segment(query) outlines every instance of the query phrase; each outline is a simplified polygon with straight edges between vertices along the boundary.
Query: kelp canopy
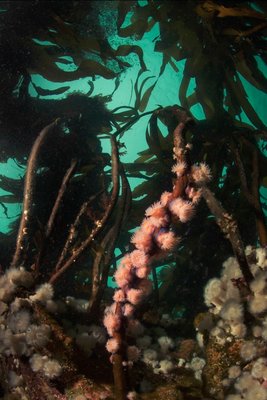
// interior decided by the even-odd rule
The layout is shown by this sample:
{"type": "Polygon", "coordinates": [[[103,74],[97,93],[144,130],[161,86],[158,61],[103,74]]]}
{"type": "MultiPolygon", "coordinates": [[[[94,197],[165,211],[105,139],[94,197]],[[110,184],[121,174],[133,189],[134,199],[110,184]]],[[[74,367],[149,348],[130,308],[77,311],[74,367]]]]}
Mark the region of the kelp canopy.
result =
{"type": "MultiPolygon", "coordinates": [[[[255,108],[255,98],[267,92],[266,66],[267,60],[267,5],[265,1],[213,1],[209,0],[163,1],[115,1],[2,1],[0,5],[0,122],[0,160],[3,165],[13,159],[19,169],[18,177],[10,177],[3,171],[0,177],[0,187],[4,192],[0,197],[3,217],[11,220],[8,232],[1,232],[0,261],[3,273],[11,264],[34,272],[36,283],[52,282],[58,297],[71,296],[89,300],[90,308],[85,319],[95,322],[101,320],[104,306],[112,298],[111,280],[119,258],[127,251],[133,231],[139,225],[148,206],[159,199],[161,193],[172,188],[172,136],[175,124],[172,118],[173,105],[185,110],[194,120],[187,131],[186,140],[192,144],[191,156],[193,164],[204,161],[210,168],[213,177],[209,187],[227,214],[236,222],[244,244],[267,246],[266,215],[267,164],[266,159],[266,118],[264,107],[255,108]],[[29,217],[22,227],[20,221],[21,214],[11,218],[11,205],[25,205],[25,169],[31,157],[37,164],[29,178],[31,198],[29,217]],[[124,157],[133,151],[127,142],[130,136],[146,142],[136,158],[124,157]],[[39,132],[54,122],[43,143],[33,151],[39,132]],[[160,63],[153,69],[147,51],[148,41],[160,63]],[[130,99],[120,91],[127,79],[132,80],[130,99]],[[167,81],[169,76],[181,76],[181,80],[167,81]],[[17,236],[20,227],[24,234],[22,243],[17,236]],[[140,129],[139,122],[147,121],[145,129],[140,129]],[[111,151],[103,149],[108,141],[111,151]],[[134,75],[126,75],[134,68],[134,75]]],[[[140,318],[156,324],[161,314],[166,313],[180,321],[182,316],[188,321],[179,334],[193,334],[192,317],[204,308],[200,300],[205,282],[218,272],[223,260],[233,253],[233,244],[221,226],[216,224],[215,215],[202,200],[193,221],[183,226],[175,221],[173,229],[183,236],[183,240],[172,253],[156,265],[153,271],[153,292],[144,308],[140,307],[140,318]]]]}

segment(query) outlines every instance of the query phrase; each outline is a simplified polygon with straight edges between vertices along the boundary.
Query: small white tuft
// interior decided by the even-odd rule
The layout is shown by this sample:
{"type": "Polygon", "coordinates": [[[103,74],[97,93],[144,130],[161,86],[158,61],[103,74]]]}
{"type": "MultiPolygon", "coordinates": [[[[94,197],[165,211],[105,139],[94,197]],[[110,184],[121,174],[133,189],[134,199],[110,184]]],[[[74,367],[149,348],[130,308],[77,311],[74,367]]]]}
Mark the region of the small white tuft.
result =
{"type": "Polygon", "coordinates": [[[47,325],[37,325],[34,324],[30,325],[26,333],[26,342],[30,345],[37,348],[45,346],[49,339],[50,335],[50,327],[47,325]]]}
{"type": "Polygon", "coordinates": [[[43,367],[45,362],[48,358],[47,356],[44,356],[40,355],[42,354],[36,353],[30,358],[29,363],[30,361],[30,365],[33,371],[36,372],[40,371],[43,367]]]}
{"type": "Polygon", "coordinates": [[[191,362],[190,365],[190,366],[194,371],[198,371],[203,369],[206,363],[206,361],[202,358],[198,357],[194,357],[191,362]]]}
{"type": "Polygon", "coordinates": [[[228,299],[224,304],[220,314],[223,319],[230,322],[238,322],[242,321],[243,317],[243,306],[237,301],[233,299],[228,299]]]}
{"type": "Polygon", "coordinates": [[[167,336],[163,336],[159,338],[158,337],[158,342],[160,346],[162,353],[166,354],[169,350],[170,349],[174,347],[174,343],[172,339],[167,336]]]}
{"type": "Polygon", "coordinates": [[[232,323],[230,326],[231,334],[236,337],[240,338],[244,338],[247,332],[247,328],[245,324],[241,323],[237,322],[239,323],[232,323]]]}
{"type": "Polygon", "coordinates": [[[133,391],[129,392],[127,394],[127,400],[137,400],[138,397],[137,392],[133,391]]]}
{"type": "Polygon", "coordinates": [[[238,378],[241,374],[241,370],[240,366],[234,365],[235,366],[231,366],[228,371],[228,376],[230,379],[234,379],[238,378]]]}
{"type": "Polygon", "coordinates": [[[209,280],[204,290],[204,296],[205,304],[208,306],[214,305],[218,306],[222,305],[222,298],[224,297],[224,293],[222,284],[221,280],[217,278],[214,278],[209,280]]]}
{"type": "Polygon", "coordinates": [[[34,295],[30,296],[30,299],[34,302],[40,302],[44,304],[53,298],[54,290],[52,285],[48,283],[44,283],[37,289],[34,295]]]}
{"type": "Polygon", "coordinates": [[[265,358],[261,357],[257,359],[253,365],[251,372],[252,376],[256,379],[267,379],[267,358],[265,358]]]}
{"type": "Polygon", "coordinates": [[[265,311],[267,310],[267,300],[266,296],[258,295],[257,295],[249,301],[249,311],[253,314],[260,314],[265,311]]]}
{"type": "Polygon", "coordinates": [[[256,254],[257,262],[258,266],[262,268],[266,268],[267,266],[267,250],[264,248],[261,247],[256,249],[256,254]]]}
{"type": "Polygon", "coordinates": [[[48,377],[49,379],[53,379],[61,375],[62,371],[62,368],[58,361],[50,359],[44,363],[43,370],[44,375],[48,377]]]}
{"type": "Polygon", "coordinates": [[[252,291],[252,292],[262,294],[262,293],[266,287],[267,277],[267,271],[261,271],[257,273],[254,280],[250,283],[250,287],[252,291]]]}
{"type": "Polygon", "coordinates": [[[175,367],[172,361],[165,359],[160,361],[159,366],[158,368],[154,369],[154,372],[160,372],[164,374],[167,374],[171,372],[175,367]]]}
{"type": "Polygon", "coordinates": [[[143,361],[147,364],[151,364],[151,362],[156,361],[158,358],[157,352],[153,349],[146,349],[143,353],[143,361]]]}
{"type": "Polygon", "coordinates": [[[34,281],[31,273],[27,271],[22,267],[18,268],[9,268],[11,269],[7,270],[6,275],[7,279],[13,284],[17,286],[22,286],[28,288],[30,288],[33,284],[34,281]]]}
{"type": "Polygon", "coordinates": [[[12,316],[10,316],[8,319],[8,324],[9,328],[14,332],[12,333],[19,333],[26,332],[26,331],[30,324],[31,315],[30,314],[27,310],[22,310],[10,315],[12,316]]]}

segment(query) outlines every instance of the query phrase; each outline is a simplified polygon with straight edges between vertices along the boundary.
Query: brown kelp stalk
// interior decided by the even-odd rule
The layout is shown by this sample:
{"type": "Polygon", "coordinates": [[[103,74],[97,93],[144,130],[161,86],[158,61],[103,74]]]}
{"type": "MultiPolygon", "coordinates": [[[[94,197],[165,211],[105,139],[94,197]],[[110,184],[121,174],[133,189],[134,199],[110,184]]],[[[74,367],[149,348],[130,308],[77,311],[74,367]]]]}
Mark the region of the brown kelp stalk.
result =
{"type": "Polygon", "coordinates": [[[128,363],[138,359],[139,349],[134,346],[127,346],[126,336],[140,323],[134,318],[135,310],[142,301],[151,293],[152,283],[149,278],[153,261],[165,257],[167,253],[173,250],[179,240],[172,228],[172,220],[177,219],[184,224],[194,216],[196,202],[200,199],[201,193],[199,188],[194,187],[194,185],[203,186],[210,178],[210,171],[205,164],[191,166],[189,155],[189,148],[183,140],[187,125],[192,120],[185,110],[175,106],[156,111],[152,118],[158,117],[167,118],[172,126],[176,126],[173,132],[174,145],[173,156],[176,163],[172,169],[176,176],[172,192],[164,192],[161,196],[160,200],[146,210],[145,217],[139,229],[135,233],[132,239],[135,249],[123,257],[115,275],[115,280],[118,286],[113,298],[114,303],[105,310],[104,323],[110,336],[106,346],[108,351],[112,353],[111,360],[113,364],[113,371],[116,400],[126,400],[129,389],[127,382],[128,368],[128,363]]]}
{"type": "Polygon", "coordinates": [[[115,214],[115,220],[111,228],[107,232],[100,244],[100,248],[105,249],[105,251],[99,251],[95,258],[92,270],[92,289],[88,307],[89,313],[88,318],[90,319],[97,315],[102,297],[105,290],[116,243],[118,237],[122,227],[126,221],[131,205],[131,191],[129,183],[122,165],[120,163],[121,192],[120,201],[115,214]]]}
{"type": "Polygon", "coordinates": [[[243,145],[249,149],[251,153],[252,159],[252,168],[251,177],[252,181],[250,187],[248,181],[245,169],[240,154],[238,147],[233,143],[230,144],[231,152],[232,150],[235,159],[235,163],[237,167],[240,179],[241,187],[242,191],[253,211],[255,215],[257,229],[260,245],[263,247],[267,246],[267,230],[266,226],[264,213],[261,206],[259,192],[260,183],[259,158],[258,154],[260,150],[248,140],[242,136],[240,139],[243,145]]]}
{"type": "Polygon", "coordinates": [[[54,284],[61,275],[73,264],[79,259],[84,252],[94,240],[97,234],[104,229],[105,225],[111,214],[116,204],[119,192],[119,161],[118,148],[116,140],[113,136],[110,136],[111,143],[112,147],[112,177],[113,187],[111,195],[108,206],[102,218],[96,221],[94,227],[89,235],[77,248],[73,250],[72,255],[61,265],[58,263],[52,272],[48,283],[54,284]]]}
{"type": "Polygon", "coordinates": [[[217,223],[221,230],[224,234],[226,238],[230,241],[233,251],[235,255],[241,271],[245,280],[247,287],[249,287],[249,283],[253,280],[253,276],[250,270],[246,257],[242,239],[238,228],[237,223],[234,219],[233,216],[228,213],[210,190],[205,186],[202,190],[202,195],[206,202],[210,210],[215,217],[217,223]]]}
{"type": "Polygon", "coordinates": [[[59,258],[57,261],[55,268],[56,272],[60,268],[70,248],[74,243],[74,241],[77,235],[79,227],[80,226],[82,217],[85,215],[89,208],[92,201],[96,199],[99,195],[103,193],[104,189],[89,198],[89,200],[85,201],[82,205],[75,219],[75,220],[71,226],[68,233],[68,236],[65,243],[59,258]]]}
{"type": "Polygon", "coordinates": [[[60,120],[58,118],[57,120],[45,127],[40,133],[35,141],[33,146],[28,160],[25,178],[23,201],[22,215],[21,217],[19,229],[17,237],[16,248],[11,265],[13,267],[18,267],[22,260],[23,253],[25,250],[25,244],[30,224],[30,220],[32,215],[33,209],[33,195],[36,178],[38,156],[43,145],[48,137],[54,130],[54,129],[58,124],[60,120]]]}
{"type": "Polygon", "coordinates": [[[68,184],[74,173],[77,165],[77,160],[75,159],[71,161],[71,164],[64,177],[54,205],[45,229],[45,236],[47,239],[50,235],[52,231],[54,224],[55,219],[60,205],[62,201],[64,194],[66,191],[68,184]]]}
{"type": "Polygon", "coordinates": [[[75,171],[77,164],[77,160],[75,159],[71,161],[71,164],[66,172],[63,178],[62,183],[54,204],[49,218],[45,230],[44,235],[39,252],[34,265],[33,270],[38,274],[39,269],[42,258],[45,251],[51,234],[54,227],[55,220],[63,198],[66,191],[69,183],[75,171]]]}

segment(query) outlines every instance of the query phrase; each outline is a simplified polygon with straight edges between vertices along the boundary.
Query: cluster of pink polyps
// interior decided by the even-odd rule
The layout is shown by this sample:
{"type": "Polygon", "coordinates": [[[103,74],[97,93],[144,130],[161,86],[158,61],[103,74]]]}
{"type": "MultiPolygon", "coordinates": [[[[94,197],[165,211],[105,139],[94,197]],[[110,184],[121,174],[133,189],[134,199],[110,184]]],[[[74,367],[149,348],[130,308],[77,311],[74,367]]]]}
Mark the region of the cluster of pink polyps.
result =
{"type": "Polygon", "coordinates": [[[184,161],[180,162],[178,161],[171,170],[177,175],[176,185],[180,178],[188,174],[187,184],[181,196],[175,198],[175,184],[172,192],[164,192],[161,196],[160,200],[148,208],[145,213],[145,218],[140,227],[134,234],[131,240],[135,247],[133,251],[125,255],[122,259],[114,277],[118,287],[113,297],[114,303],[106,309],[104,320],[104,324],[111,338],[108,341],[106,347],[109,352],[114,353],[118,351],[120,344],[116,333],[120,331],[123,323],[128,334],[135,336],[135,331],[140,329],[140,325],[134,317],[134,311],[137,305],[141,303],[152,291],[152,283],[149,277],[151,270],[151,265],[154,260],[163,257],[176,246],[180,239],[171,228],[171,224],[172,216],[184,223],[188,222],[193,216],[195,211],[195,204],[199,201],[201,194],[201,187],[210,179],[211,175],[208,166],[203,163],[199,165],[193,165],[189,169],[184,161]]]}

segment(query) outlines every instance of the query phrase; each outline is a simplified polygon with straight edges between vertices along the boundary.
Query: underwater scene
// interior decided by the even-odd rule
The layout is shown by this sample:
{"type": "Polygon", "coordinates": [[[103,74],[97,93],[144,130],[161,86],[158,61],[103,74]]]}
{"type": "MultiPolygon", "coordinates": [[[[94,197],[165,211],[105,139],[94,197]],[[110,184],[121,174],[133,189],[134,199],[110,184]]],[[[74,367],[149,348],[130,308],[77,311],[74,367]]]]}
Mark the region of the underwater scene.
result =
{"type": "Polygon", "coordinates": [[[267,0],[134,0],[56,1],[0,1],[0,352],[0,400],[267,400],[267,41],[267,0]]]}

